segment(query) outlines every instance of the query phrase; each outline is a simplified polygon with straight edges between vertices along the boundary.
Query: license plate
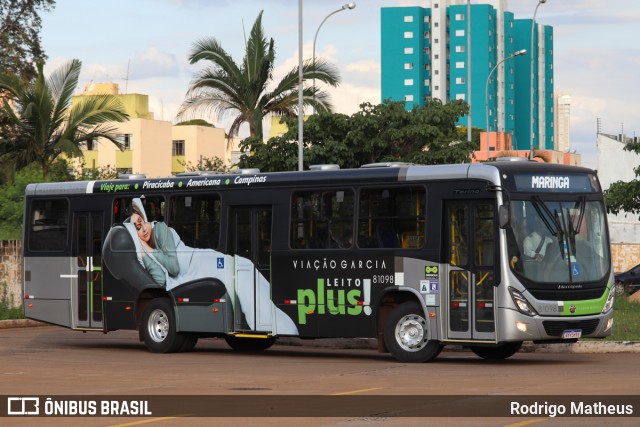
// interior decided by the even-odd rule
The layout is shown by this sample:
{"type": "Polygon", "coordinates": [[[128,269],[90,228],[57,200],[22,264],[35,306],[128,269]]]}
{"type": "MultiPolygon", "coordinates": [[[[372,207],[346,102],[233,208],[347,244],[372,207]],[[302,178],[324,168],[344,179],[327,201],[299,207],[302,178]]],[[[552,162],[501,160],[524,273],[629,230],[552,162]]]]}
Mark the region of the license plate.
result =
{"type": "Polygon", "coordinates": [[[563,330],[562,337],[564,339],[571,339],[580,338],[581,336],[582,331],[580,330],[565,330],[564,332],[563,330]]]}

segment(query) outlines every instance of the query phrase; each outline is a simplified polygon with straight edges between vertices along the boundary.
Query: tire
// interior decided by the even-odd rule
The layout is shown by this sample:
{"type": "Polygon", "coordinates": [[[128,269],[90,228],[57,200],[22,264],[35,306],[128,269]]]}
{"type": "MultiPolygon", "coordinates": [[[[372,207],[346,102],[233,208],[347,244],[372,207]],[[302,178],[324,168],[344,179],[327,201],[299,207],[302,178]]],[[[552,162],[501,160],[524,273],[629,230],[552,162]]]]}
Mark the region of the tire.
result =
{"type": "Polygon", "coordinates": [[[428,323],[424,316],[424,310],[416,302],[406,302],[399,305],[393,309],[385,321],[383,334],[385,344],[394,358],[401,362],[408,363],[425,362],[430,361],[437,357],[443,347],[441,343],[428,340],[428,323]]]}
{"type": "Polygon", "coordinates": [[[495,346],[473,346],[469,348],[478,356],[484,359],[489,360],[503,360],[508,358],[512,356],[519,351],[523,343],[521,342],[510,342],[495,346]]]}
{"type": "Polygon", "coordinates": [[[177,352],[181,348],[185,341],[185,335],[176,332],[176,323],[173,308],[167,298],[157,298],[150,301],[143,313],[142,330],[143,339],[149,351],[156,353],[170,353],[177,352]]]}
{"type": "Polygon", "coordinates": [[[263,351],[271,347],[275,343],[276,339],[275,337],[265,338],[240,338],[233,336],[225,336],[225,339],[228,345],[233,349],[237,351],[245,351],[249,352],[258,351],[263,351]]]}

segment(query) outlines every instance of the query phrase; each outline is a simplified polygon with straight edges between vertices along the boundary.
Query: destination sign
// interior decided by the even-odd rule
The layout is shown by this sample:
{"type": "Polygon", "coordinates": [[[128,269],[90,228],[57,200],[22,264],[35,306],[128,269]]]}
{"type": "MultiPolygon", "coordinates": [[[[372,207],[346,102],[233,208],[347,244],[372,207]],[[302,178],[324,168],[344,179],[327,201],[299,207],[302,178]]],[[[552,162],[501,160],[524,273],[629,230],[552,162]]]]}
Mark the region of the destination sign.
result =
{"type": "Polygon", "coordinates": [[[517,191],[563,192],[592,192],[596,191],[589,175],[583,174],[547,174],[525,173],[521,173],[514,176],[517,191]]]}

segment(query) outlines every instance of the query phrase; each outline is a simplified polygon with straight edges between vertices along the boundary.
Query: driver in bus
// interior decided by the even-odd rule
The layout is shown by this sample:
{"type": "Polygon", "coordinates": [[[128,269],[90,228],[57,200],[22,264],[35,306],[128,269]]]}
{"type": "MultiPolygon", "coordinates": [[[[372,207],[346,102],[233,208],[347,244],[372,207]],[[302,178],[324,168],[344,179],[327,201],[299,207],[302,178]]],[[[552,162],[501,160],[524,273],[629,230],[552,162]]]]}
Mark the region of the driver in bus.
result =
{"type": "Polygon", "coordinates": [[[526,259],[540,261],[544,258],[548,245],[552,243],[552,239],[544,233],[544,225],[538,221],[532,220],[531,232],[525,237],[523,244],[523,251],[526,259]]]}

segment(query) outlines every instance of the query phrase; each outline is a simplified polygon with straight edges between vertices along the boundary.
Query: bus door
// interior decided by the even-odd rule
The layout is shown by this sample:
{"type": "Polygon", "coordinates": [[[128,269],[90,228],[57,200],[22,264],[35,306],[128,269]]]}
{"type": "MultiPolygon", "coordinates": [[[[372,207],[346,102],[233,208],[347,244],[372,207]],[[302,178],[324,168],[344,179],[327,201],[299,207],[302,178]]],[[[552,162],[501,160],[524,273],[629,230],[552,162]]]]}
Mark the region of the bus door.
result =
{"type": "Polygon", "coordinates": [[[87,329],[103,329],[102,272],[102,247],[104,239],[104,233],[103,212],[93,212],[75,212],[73,222],[73,242],[71,262],[72,302],[72,328],[87,329]]]}
{"type": "Polygon", "coordinates": [[[247,330],[265,332],[272,332],[272,308],[269,282],[271,278],[270,269],[272,218],[272,206],[243,206],[231,208],[231,219],[229,232],[231,253],[235,255],[235,271],[234,331],[240,331],[247,330]]]}
{"type": "Polygon", "coordinates": [[[447,320],[448,339],[468,339],[488,341],[495,341],[496,337],[495,312],[495,269],[494,258],[496,253],[495,240],[495,219],[494,210],[495,200],[474,200],[472,201],[453,201],[446,203],[446,227],[444,231],[446,236],[447,264],[447,290],[444,294],[447,320]]]}

